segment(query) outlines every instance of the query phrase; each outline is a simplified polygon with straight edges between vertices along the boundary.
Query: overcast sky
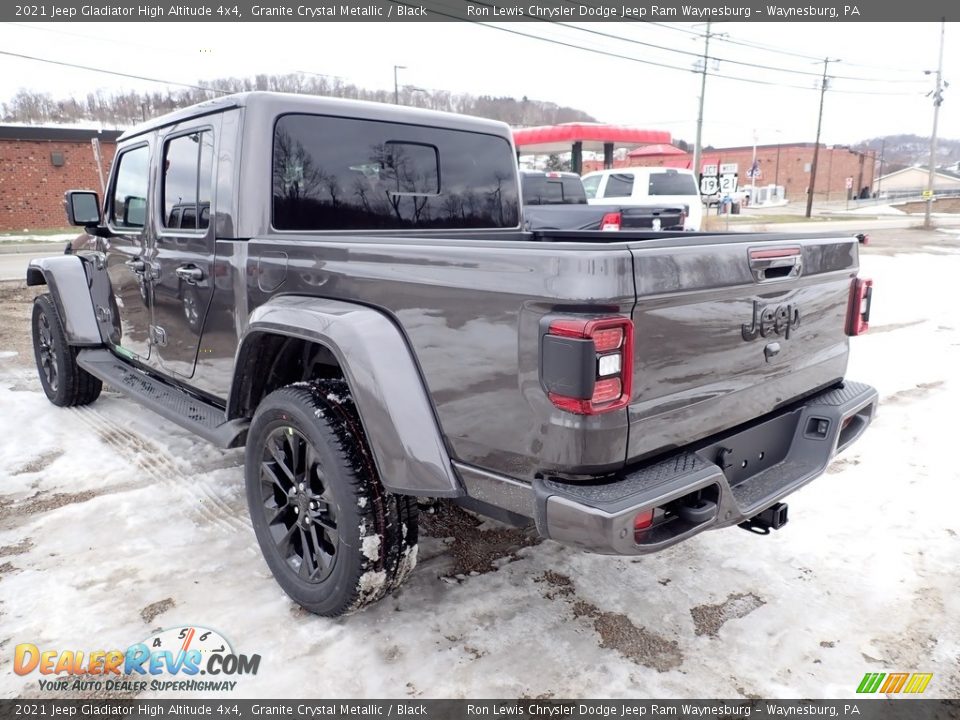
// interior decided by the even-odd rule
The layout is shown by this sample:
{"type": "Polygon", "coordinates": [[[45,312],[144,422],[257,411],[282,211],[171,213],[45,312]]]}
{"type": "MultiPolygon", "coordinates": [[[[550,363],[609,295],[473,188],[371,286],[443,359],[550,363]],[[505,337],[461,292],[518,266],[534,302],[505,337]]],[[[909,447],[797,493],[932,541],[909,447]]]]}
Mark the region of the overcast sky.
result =
{"type": "MultiPolygon", "coordinates": [[[[607,23],[571,25],[528,23],[495,26],[636,59],[617,58],[521,36],[487,26],[462,23],[283,23],[0,24],[0,49],[193,84],[205,78],[302,71],[332,75],[368,88],[392,89],[394,64],[408,67],[400,72],[401,84],[477,94],[505,95],[552,101],[582,109],[603,121],[665,130],[693,142],[700,76],[690,70],[703,48],[702,27],[689,24],[607,23]],[[637,44],[649,43],[693,54],[686,55],[637,44]],[[675,70],[642,63],[637,60],[676,66],[675,70]]],[[[819,98],[816,74],[823,69],[813,58],[828,56],[843,60],[830,66],[834,81],[827,95],[822,138],[826,143],[849,143],[869,137],[900,132],[930,135],[933,102],[924,96],[934,83],[923,71],[936,68],[940,26],[928,23],[726,23],[712,27],[728,36],[711,41],[711,56],[720,59],[716,77],[707,77],[704,143],[720,146],[762,143],[813,141],[819,98]],[[733,77],[760,80],[773,85],[736,81],[733,77]],[[761,68],[734,64],[733,60],[765,66],[761,68]],[[772,52],[755,44],[791,53],[772,52]]],[[[99,89],[155,90],[162,85],[0,56],[0,99],[7,100],[21,87],[61,96],[99,89]]],[[[940,136],[960,139],[960,26],[947,23],[944,77],[957,83],[946,91],[940,119],[940,136]]]]}

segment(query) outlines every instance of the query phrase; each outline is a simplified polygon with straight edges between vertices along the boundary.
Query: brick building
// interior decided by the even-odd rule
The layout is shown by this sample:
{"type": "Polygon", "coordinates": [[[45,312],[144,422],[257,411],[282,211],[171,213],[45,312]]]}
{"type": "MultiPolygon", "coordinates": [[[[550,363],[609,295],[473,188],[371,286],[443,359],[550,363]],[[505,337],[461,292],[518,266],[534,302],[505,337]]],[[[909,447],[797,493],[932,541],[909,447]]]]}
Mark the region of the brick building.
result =
{"type": "Polygon", "coordinates": [[[66,222],[63,206],[63,193],[70,189],[92,189],[102,194],[101,185],[92,140],[99,139],[102,167],[105,176],[108,172],[115,150],[116,140],[122,131],[48,126],[26,126],[0,125],[0,231],[19,230],[35,230],[62,227],[66,222]]]}
{"type": "MultiPolygon", "coordinates": [[[[871,188],[874,181],[876,158],[872,152],[863,153],[844,146],[820,146],[815,191],[815,198],[819,200],[842,200],[847,196],[846,179],[852,177],[851,197],[855,197],[864,188],[871,188]]],[[[757,145],[756,156],[761,173],[755,184],[761,186],[772,184],[784,186],[787,199],[800,202],[806,198],[815,143],[792,143],[777,145],[757,145]]],[[[637,166],[659,166],[681,168],[691,168],[692,157],[691,153],[678,153],[671,147],[668,152],[652,152],[642,147],[626,155],[625,159],[615,160],[614,167],[637,166]]],[[[737,163],[740,185],[748,184],[747,172],[752,165],[754,146],[742,146],[704,151],[702,161],[704,165],[737,163]]],[[[584,172],[603,168],[601,162],[585,161],[584,172]]]]}

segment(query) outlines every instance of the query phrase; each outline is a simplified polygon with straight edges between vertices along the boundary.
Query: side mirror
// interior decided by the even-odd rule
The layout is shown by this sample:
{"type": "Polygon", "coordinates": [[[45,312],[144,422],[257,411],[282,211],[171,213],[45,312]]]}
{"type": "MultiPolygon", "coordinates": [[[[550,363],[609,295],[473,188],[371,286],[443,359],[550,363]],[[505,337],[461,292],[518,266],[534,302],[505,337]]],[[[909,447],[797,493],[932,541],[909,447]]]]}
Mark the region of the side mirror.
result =
{"type": "Polygon", "coordinates": [[[144,227],[146,218],[146,198],[134,196],[126,196],[124,201],[123,220],[124,227],[144,227]]]}
{"type": "Polygon", "coordinates": [[[65,206],[68,222],[72,226],[96,226],[100,224],[100,207],[98,195],[95,191],[79,190],[72,190],[65,193],[65,206]]]}

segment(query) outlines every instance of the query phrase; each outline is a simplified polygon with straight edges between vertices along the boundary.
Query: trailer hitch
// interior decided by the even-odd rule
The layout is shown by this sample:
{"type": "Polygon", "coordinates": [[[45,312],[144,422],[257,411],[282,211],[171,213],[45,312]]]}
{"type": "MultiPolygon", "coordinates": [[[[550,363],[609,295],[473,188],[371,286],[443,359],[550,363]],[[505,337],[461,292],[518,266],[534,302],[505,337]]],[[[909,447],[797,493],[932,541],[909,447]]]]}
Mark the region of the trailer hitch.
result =
{"type": "Polygon", "coordinates": [[[771,530],[777,530],[783,527],[788,521],[788,504],[778,502],[769,508],[758,514],[739,524],[738,527],[753,533],[761,535],[768,535],[771,530]]]}

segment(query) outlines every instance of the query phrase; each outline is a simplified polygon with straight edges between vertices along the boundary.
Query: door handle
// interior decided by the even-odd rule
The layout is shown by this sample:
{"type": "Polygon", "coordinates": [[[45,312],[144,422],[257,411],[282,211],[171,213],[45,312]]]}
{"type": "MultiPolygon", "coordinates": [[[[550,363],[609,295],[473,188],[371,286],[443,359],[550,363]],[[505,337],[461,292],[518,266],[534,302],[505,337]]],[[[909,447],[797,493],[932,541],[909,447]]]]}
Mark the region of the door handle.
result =
{"type": "Polygon", "coordinates": [[[146,263],[141,259],[137,258],[132,260],[126,261],[124,264],[133,272],[138,274],[143,273],[146,269],[146,263]]]}
{"type": "Polygon", "coordinates": [[[195,284],[203,280],[205,275],[201,268],[191,265],[185,265],[176,268],[175,272],[178,278],[190,284],[195,284]]]}

